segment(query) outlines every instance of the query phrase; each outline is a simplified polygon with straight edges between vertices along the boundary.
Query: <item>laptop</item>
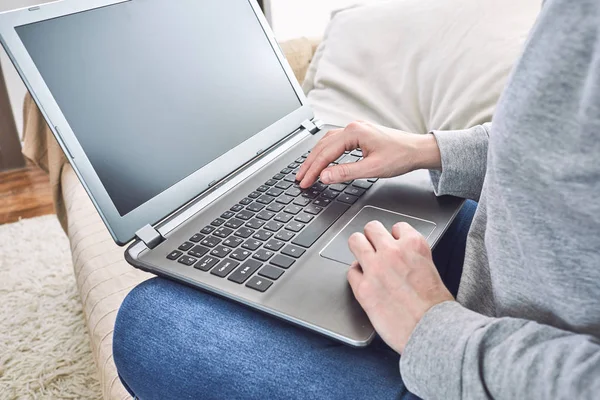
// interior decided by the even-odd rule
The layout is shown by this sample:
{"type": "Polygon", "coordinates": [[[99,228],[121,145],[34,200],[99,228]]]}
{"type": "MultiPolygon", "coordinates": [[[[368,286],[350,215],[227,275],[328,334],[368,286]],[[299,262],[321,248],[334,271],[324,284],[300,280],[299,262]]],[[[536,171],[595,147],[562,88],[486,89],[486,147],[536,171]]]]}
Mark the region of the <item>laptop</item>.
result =
{"type": "MultiPolygon", "coordinates": [[[[124,257],[134,267],[207,291],[353,346],[368,346],[376,332],[351,292],[345,275],[354,258],[347,245],[348,237],[371,220],[379,220],[388,228],[402,220],[416,228],[434,248],[464,202],[454,197],[435,197],[427,171],[417,171],[392,179],[364,179],[329,186],[317,181],[308,191],[299,189],[294,175],[316,142],[333,126],[317,120],[255,0],[198,1],[194,0],[66,0],[0,14],[0,39],[117,245],[128,245],[124,257]]],[[[360,149],[342,155],[335,163],[351,163],[362,159],[360,149]]]]}

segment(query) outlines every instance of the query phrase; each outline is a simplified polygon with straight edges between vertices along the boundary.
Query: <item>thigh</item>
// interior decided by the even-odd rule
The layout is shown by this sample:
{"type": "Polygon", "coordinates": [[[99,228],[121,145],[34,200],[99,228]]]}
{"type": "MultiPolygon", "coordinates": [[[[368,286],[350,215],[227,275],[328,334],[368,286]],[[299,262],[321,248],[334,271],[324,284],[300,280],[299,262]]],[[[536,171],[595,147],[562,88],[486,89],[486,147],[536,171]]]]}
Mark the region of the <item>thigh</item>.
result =
{"type": "Polygon", "coordinates": [[[124,383],[142,400],[175,398],[230,399],[281,399],[347,399],[358,398],[381,399],[416,399],[404,388],[399,371],[399,356],[378,339],[369,347],[362,349],[352,348],[228,301],[161,278],[155,278],[140,285],[131,292],[120,309],[114,335],[114,359],[124,383]]]}

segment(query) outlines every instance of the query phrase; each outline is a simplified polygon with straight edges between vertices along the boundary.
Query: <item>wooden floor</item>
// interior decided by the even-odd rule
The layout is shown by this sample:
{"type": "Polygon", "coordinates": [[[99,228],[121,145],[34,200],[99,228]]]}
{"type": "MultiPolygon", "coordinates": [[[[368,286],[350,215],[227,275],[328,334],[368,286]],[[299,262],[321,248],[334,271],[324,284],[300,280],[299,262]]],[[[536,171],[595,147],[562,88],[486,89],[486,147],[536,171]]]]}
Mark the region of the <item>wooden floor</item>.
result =
{"type": "Polygon", "coordinates": [[[4,172],[0,172],[0,225],[17,221],[23,218],[30,218],[54,213],[52,198],[51,188],[47,174],[36,166],[32,164],[28,163],[26,168],[22,169],[4,172]]]}

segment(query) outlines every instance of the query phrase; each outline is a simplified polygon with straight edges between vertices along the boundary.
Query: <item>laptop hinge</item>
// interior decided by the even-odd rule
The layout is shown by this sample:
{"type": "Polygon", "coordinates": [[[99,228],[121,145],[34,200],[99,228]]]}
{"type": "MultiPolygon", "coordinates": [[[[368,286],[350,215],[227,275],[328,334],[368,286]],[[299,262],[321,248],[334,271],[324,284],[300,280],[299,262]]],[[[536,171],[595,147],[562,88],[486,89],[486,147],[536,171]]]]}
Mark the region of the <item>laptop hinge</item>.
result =
{"type": "Polygon", "coordinates": [[[145,244],[149,249],[153,249],[165,240],[165,239],[155,228],[148,224],[136,232],[136,237],[140,240],[145,243],[145,244]]]}
{"type": "Polygon", "coordinates": [[[319,131],[319,127],[311,120],[308,120],[308,119],[303,122],[302,122],[301,126],[309,132],[314,135],[315,134],[319,131]]]}

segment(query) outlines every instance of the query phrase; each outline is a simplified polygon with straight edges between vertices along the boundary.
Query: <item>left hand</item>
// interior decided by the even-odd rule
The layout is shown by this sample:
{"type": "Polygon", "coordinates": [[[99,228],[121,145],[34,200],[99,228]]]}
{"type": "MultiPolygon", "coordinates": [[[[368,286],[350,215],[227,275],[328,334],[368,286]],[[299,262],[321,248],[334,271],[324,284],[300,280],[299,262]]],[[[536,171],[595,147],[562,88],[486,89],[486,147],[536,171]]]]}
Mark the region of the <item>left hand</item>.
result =
{"type": "Polygon", "coordinates": [[[372,221],[365,226],[364,233],[354,233],[349,239],[349,247],[357,260],[352,265],[348,273],[348,280],[355,296],[368,316],[376,331],[386,343],[398,353],[402,353],[412,332],[426,312],[432,307],[440,303],[455,300],[443,283],[432,260],[431,250],[424,237],[405,222],[394,225],[391,235],[379,221],[372,221]]]}

